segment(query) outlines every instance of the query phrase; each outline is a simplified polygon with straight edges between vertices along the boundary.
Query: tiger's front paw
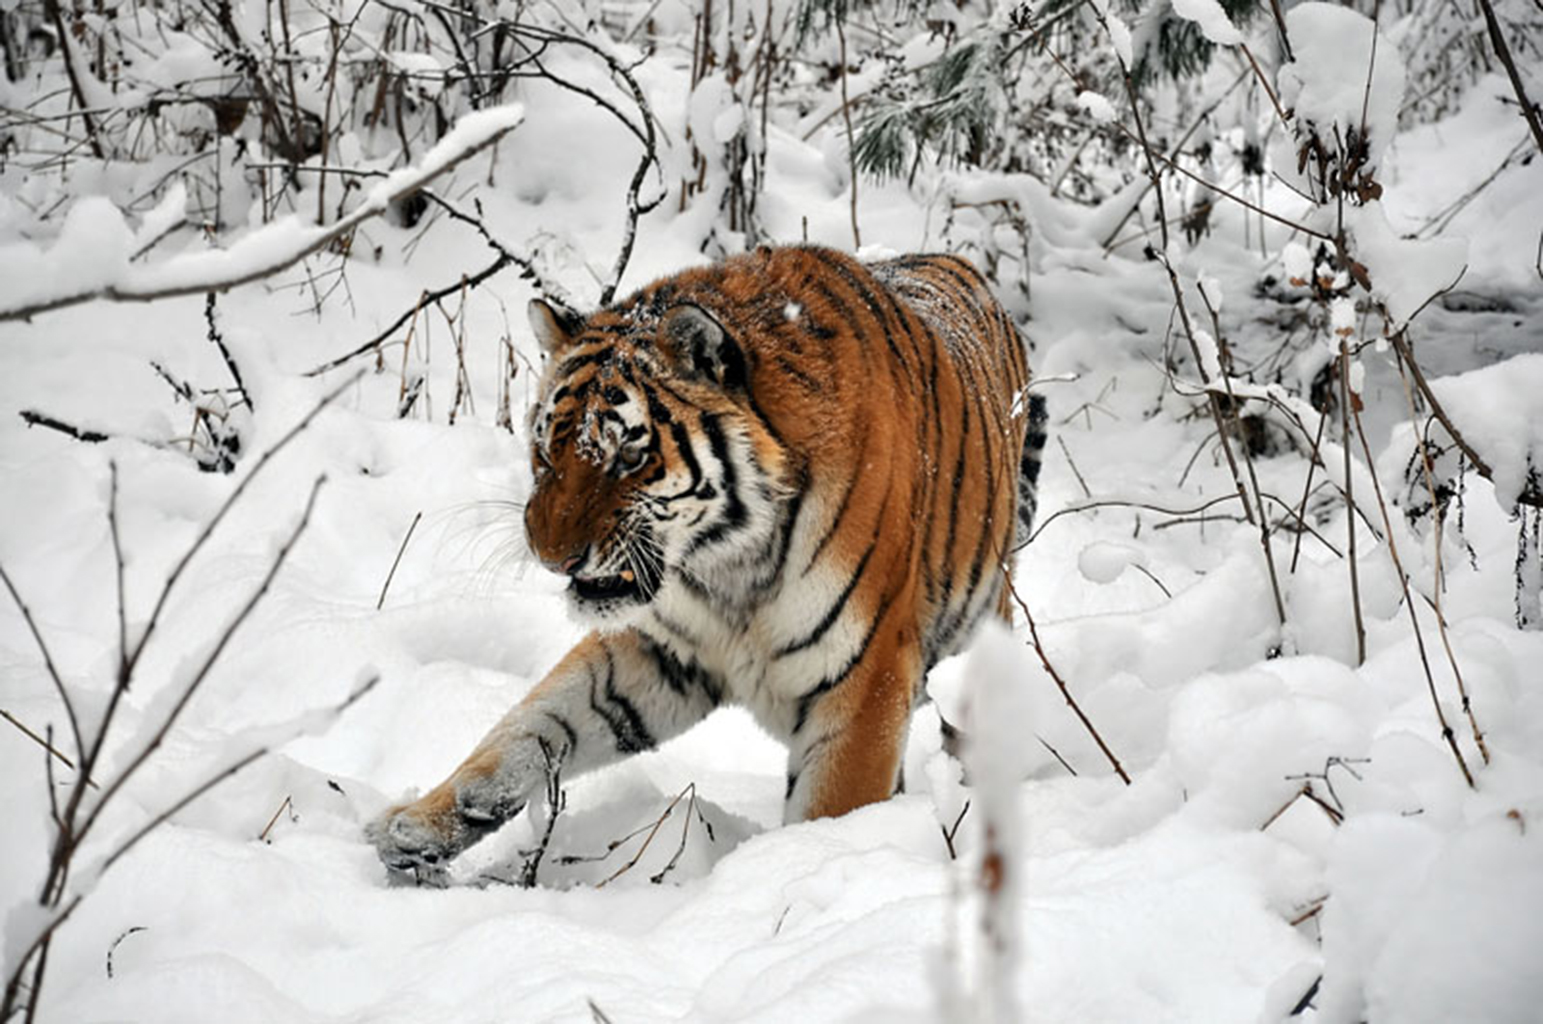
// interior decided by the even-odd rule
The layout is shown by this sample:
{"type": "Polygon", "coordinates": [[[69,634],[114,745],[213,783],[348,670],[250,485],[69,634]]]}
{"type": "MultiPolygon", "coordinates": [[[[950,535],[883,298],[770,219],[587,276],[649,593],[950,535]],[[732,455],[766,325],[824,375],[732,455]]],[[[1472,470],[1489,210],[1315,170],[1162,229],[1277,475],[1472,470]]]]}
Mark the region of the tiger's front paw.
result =
{"type": "Polygon", "coordinates": [[[366,828],[366,835],[387,867],[396,871],[415,871],[421,880],[435,872],[443,872],[450,860],[523,810],[524,799],[493,777],[448,783],[438,788],[416,802],[391,809],[366,828]]]}
{"type": "Polygon", "coordinates": [[[439,816],[429,816],[416,804],[393,808],[366,827],[366,837],[375,848],[382,862],[393,871],[411,871],[440,870],[464,847],[457,845],[453,832],[439,816]]]}

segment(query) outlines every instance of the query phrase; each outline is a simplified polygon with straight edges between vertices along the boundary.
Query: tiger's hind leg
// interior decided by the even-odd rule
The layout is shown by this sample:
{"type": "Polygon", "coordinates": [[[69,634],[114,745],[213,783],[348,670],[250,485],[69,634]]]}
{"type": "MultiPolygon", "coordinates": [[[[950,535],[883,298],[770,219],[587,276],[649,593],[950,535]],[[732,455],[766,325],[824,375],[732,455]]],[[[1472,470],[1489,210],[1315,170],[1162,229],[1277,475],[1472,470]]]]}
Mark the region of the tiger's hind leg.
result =
{"type": "Polygon", "coordinates": [[[784,821],[789,823],[844,814],[859,807],[889,799],[898,788],[914,694],[921,683],[920,652],[901,643],[898,636],[884,642],[874,638],[856,665],[838,680],[822,682],[802,697],[790,743],[784,821]]]}

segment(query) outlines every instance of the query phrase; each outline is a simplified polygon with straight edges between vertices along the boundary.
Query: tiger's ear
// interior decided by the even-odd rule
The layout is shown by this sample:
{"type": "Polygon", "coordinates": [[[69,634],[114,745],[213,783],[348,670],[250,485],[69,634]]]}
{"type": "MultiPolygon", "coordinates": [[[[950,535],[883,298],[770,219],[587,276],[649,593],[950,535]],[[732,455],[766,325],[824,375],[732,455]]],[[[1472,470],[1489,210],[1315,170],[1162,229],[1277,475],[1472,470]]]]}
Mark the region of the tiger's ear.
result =
{"type": "Polygon", "coordinates": [[[719,322],[706,310],[693,304],[683,304],[670,309],[661,320],[661,334],[668,344],[679,372],[688,377],[711,379],[727,390],[743,390],[748,384],[748,375],[744,353],[719,322]]]}
{"type": "Polygon", "coordinates": [[[530,301],[527,308],[528,319],[533,332],[543,351],[548,354],[554,354],[566,346],[576,332],[582,328],[584,317],[561,303],[535,298],[530,301]]]}

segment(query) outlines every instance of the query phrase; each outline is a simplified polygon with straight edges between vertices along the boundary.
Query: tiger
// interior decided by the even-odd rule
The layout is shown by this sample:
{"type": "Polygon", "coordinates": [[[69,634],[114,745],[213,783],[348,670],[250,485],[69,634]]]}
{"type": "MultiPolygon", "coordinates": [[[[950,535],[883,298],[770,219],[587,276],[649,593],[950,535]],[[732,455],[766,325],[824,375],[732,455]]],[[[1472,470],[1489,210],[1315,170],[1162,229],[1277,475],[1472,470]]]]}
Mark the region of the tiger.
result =
{"type": "Polygon", "coordinates": [[[806,245],[761,249],[663,278],[587,317],[543,298],[529,303],[530,326],[544,354],[544,371],[527,423],[534,482],[522,515],[530,553],[568,581],[564,594],[573,614],[593,628],[480,742],[448,778],[417,800],[393,807],[366,829],[383,862],[394,871],[437,869],[516,815],[560,772],[565,780],[657,746],[729,703],[741,705],[788,749],[783,818],[790,823],[843,814],[896,793],[912,711],[924,700],[928,669],[963,645],[983,615],[1008,615],[1009,561],[1032,524],[1045,431],[1044,400],[1030,391],[1026,340],[971,262],[957,255],[909,255],[867,263],[833,249],[806,245]]]}

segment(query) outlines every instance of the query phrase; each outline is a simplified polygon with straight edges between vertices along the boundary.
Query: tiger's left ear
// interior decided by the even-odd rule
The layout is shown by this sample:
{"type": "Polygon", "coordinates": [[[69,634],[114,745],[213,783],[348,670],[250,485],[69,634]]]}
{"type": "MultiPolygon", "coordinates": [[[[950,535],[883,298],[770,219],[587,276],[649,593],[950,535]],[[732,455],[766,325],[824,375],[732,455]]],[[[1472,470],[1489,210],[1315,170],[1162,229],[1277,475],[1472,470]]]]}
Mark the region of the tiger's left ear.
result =
{"type": "Polygon", "coordinates": [[[532,330],[543,351],[548,354],[554,354],[568,344],[574,334],[583,327],[584,317],[562,304],[538,298],[530,300],[527,309],[528,319],[532,330]]]}
{"type": "Polygon", "coordinates": [[[711,379],[727,390],[744,390],[748,383],[748,371],[743,351],[737,343],[708,311],[693,304],[683,304],[670,309],[661,320],[661,334],[673,351],[677,368],[684,376],[711,379]]]}

